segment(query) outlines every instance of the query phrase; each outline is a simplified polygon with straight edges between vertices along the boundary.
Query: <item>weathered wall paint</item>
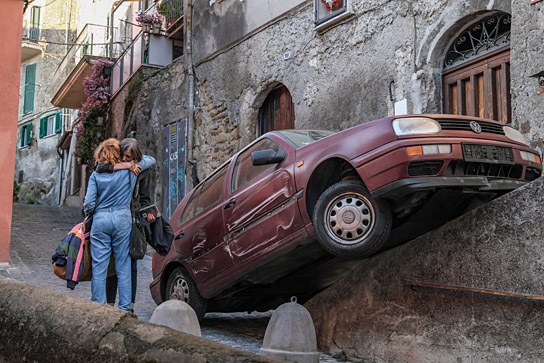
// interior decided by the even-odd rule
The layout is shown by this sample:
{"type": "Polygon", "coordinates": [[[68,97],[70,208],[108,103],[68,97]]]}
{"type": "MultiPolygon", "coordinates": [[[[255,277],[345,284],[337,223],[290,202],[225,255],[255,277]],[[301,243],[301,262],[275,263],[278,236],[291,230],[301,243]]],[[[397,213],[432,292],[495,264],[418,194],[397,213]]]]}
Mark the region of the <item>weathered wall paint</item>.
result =
{"type": "Polygon", "coordinates": [[[21,53],[22,20],[23,2],[19,0],[7,0],[3,2],[2,9],[4,17],[4,28],[0,35],[0,52],[3,56],[3,60],[0,64],[0,81],[2,85],[0,89],[0,107],[3,117],[0,127],[0,167],[3,172],[0,181],[0,202],[2,212],[0,216],[0,264],[9,263],[13,192],[13,182],[15,159],[17,125],[19,78],[21,53]]]}

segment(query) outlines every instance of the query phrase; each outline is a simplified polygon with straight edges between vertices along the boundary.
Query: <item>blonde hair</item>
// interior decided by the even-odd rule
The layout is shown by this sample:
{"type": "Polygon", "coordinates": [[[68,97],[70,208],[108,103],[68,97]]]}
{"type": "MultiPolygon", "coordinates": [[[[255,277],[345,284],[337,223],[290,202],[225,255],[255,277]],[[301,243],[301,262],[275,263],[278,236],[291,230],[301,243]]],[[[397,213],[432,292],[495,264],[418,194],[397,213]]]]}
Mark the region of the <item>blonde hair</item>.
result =
{"type": "Polygon", "coordinates": [[[101,143],[97,148],[94,153],[95,164],[113,164],[121,162],[119,141],[114,138],[109,138],[101,143]]]}

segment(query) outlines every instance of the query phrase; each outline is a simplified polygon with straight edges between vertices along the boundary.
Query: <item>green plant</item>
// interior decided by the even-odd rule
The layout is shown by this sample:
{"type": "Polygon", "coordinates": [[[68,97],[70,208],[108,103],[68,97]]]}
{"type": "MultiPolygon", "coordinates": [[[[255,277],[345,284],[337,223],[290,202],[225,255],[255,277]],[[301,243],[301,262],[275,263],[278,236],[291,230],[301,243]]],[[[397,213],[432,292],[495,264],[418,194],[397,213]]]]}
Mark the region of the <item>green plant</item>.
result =
{"type": "Polygon", "coordinates": [[[31,198],[27,198],[27,203],[30,204],[36,204],[36,202],[31,198]]]}
{"type": "Polygon", "coordinates": [[[18,197],[19,189],[20,191],[20,187],[14,180],[13,197],[13,201],[16,201],[18,197]]]}

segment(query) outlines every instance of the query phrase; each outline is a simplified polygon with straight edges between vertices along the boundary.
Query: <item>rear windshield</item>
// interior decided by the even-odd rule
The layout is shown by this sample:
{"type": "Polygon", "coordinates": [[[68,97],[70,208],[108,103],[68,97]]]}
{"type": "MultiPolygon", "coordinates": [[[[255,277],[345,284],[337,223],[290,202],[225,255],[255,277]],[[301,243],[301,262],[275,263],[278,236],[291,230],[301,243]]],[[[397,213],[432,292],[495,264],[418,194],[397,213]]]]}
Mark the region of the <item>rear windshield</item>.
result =
{"type": "Polygon", "coordinates": [[[331,131],[321,130],[283,130],[279,131],[275,131],[288,140],[297,148],[310,144],[313,142],[334,134],[335,132],[331,131]]]}

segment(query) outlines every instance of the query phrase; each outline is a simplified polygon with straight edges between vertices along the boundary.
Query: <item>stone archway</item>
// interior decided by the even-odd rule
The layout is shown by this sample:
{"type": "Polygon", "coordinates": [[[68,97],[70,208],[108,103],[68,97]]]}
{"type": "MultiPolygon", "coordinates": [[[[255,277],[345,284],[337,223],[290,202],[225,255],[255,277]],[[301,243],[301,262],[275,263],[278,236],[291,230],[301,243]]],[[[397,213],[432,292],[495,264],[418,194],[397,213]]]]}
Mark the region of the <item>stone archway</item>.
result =
{"type": "Polygon", "coordinates": [[[493,119],[505,123],[511,123],[510,90],[510,32],[511,16],[503,12],[499,12],[487,16],[466,26],[457,37],[452,40],[443,60],[442,69],[442,105],[445,113],[476,116],[493,119]]]}

